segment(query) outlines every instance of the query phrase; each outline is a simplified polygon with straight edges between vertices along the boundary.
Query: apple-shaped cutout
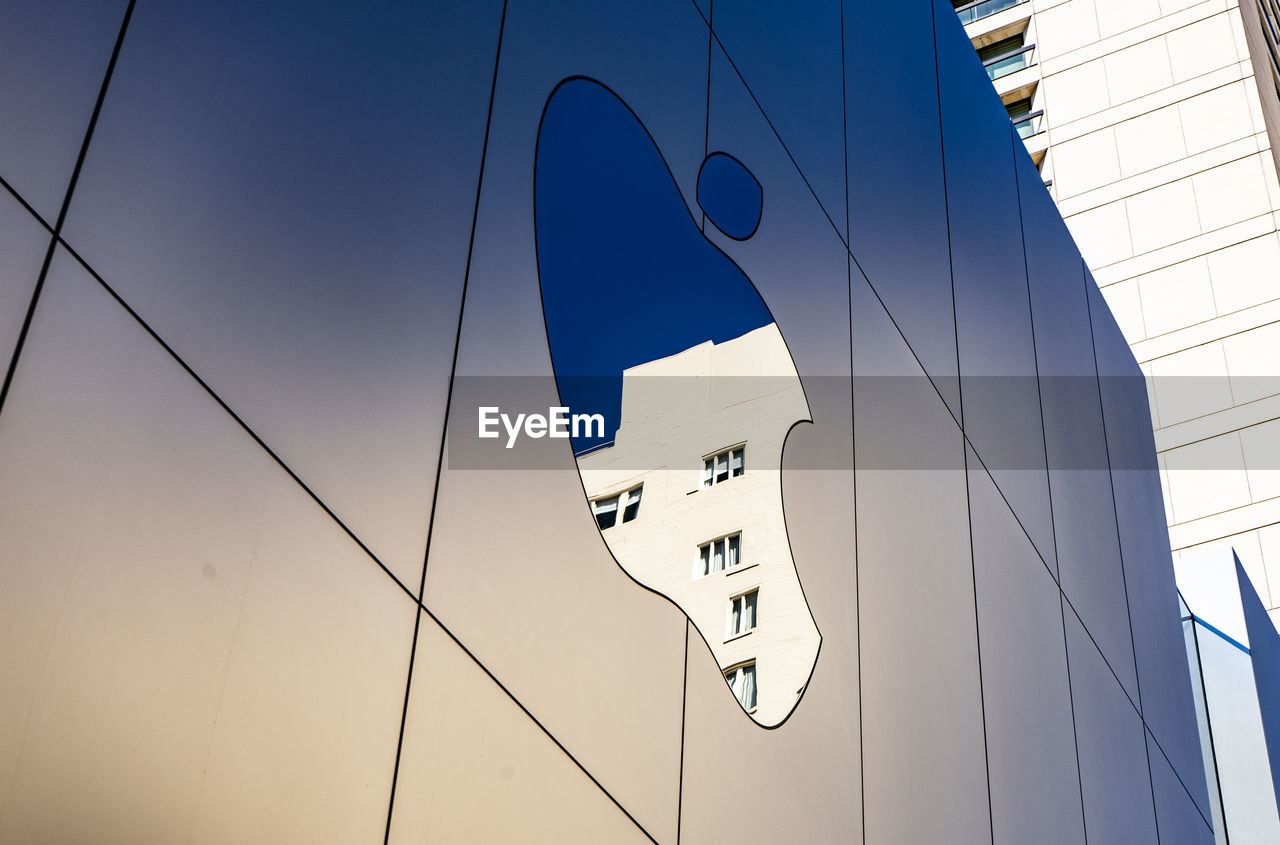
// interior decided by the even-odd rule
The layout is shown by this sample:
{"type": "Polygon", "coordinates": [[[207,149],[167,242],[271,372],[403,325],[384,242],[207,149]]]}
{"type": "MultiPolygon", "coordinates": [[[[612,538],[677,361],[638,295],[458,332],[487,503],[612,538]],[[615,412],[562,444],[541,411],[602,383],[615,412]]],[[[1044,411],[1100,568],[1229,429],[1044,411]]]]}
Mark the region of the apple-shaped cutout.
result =
{"type": "MultiPolygon", "coordinates": [[[[535,160],[534,217],[539,280],[551,357],[561,404],[576,413],[600,413],[604,431],[580,432],[572,441],[589,509],[615,561],[638,583],[668,598],[687,616],[709,647],[725,679],[726,691],[758,725],[774,727],[785,721],[801,698],[815,667],[821,639],[797,574],[784,519],[781,479],[782,454],[790,429],[810,416],[803,388],[781,332],[755,287],[737,265],[701,231],[658,147],[640,120],[616,94],[597,81],[575,76],[559,84],[548,100],[539,130],[535,160]]],[[[700,167],[696,199],[709,220],[732,239],[749,239],[760,223],[763,190],[746,166],[726,153],[712,153],[700,167]]]]}

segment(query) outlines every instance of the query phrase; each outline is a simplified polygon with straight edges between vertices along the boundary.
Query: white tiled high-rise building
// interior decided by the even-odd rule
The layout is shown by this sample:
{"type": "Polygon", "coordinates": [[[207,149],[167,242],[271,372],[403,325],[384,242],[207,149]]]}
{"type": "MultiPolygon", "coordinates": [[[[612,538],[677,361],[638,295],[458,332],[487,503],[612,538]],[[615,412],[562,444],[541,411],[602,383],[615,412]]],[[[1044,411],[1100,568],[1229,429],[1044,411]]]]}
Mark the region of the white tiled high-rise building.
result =
{"type": "Polygon", "coordinates": [[[1280,621],[1280,354],[1280,193],[1275,142],[1280,126],[1280,4],[1271,0],[987,0],[957,6],[958,13],[1151,384],[1152,413],[1174,556],[1219,545],[1233,545],[1275,621],[1280,621]]]}

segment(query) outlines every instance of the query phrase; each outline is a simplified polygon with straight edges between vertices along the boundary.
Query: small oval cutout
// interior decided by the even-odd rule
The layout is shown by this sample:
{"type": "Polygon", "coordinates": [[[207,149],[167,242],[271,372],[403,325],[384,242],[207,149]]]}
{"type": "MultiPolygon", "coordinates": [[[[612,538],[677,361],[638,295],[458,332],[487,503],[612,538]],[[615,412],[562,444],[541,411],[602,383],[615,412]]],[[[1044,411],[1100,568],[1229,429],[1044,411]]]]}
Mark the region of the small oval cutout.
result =
{"type": "Polygon", "coordinates": [[[746,240],[754,235],[761,219],[763,191],[760,184],[741,162],[726,153],[715,152],[705,158],[699,173],[697,187],[697,201],[710,220],[725,234],[736,240],[746,240]]]}

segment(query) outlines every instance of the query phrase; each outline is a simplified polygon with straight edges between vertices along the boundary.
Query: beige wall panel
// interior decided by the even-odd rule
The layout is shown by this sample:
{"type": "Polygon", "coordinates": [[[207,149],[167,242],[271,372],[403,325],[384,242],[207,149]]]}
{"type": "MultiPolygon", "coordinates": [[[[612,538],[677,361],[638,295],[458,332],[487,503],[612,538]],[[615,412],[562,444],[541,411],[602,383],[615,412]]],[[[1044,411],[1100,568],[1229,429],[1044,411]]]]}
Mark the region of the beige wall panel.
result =
{"type": "Polygon", "coordinates": [[[1139,277],[1137,281],[1142,296],[1142,310],[1145,326],[1151,336],[1156,336],[1200,322],[1214,316],[1214,302],[1207,263],[1203,257],[1173,265],[1139,277]]]}
{"type": "MultiPolygon", "coordinates": [[[[1106,79],[1112,103],[1118,105],[1161,90],[1172,84],[1173,80],[1167,44],[1164,37],[1158,36],[1136,43],[1131,46],[1107,55],[1102,63],[1106,70],[1106,79]]],[[[1104,3],[1103,8],[1110,7],[1113,3],[1104,3]]],[[[1155,14],[1149,14],[1149,19],[1154,19],[1155,14]]]]}
{"type": "Polygon", "coordinates": [[[1146,338],[1147,334],[1144,322],[1137,279],[1131,279],[1101,288],[1104,296],[1118,324],[1124,333],[1127,340],[1132,343],[1146,338]]]}
{"type": "MultiPolygon", "coordinates": [[[[419,632],[415,674],[408,709],[389,842],[398,845],[417,843],[635,843],[652,841],[501,689],[432,619],[424,614],[419,632]]],[[[663,842],[675,840],[655,830],[649,832],[663,842]]],[[[664,773],[664,779],[674,781],[679,770],[664,773]]]]}
{"type": "Polygon", "coordinates": [[[1204,231],[1210,231],[1269,212],[1272,208],[1266,185],[1265,172],[1262,166],[1263,153],[1196,174],[1192,179],[1196,197],[1196,208],[1204,231]]]}
{"type": "Polygon", "coordinates": [[[1226,337],[1222,342],[1233,397],[1237,404],[1252,402],[1280,393],[1280,323],[1269,323],[1253,329],[1226,337]]]}
{"type": "Polygon", "coordinates": [[[1193,155],[1251,135],[1263,129],[1260,121],[1255,124],[1251,112],[1244,82],[1238,82],[1180,101],[1177,106],[1182,118],[1181,127],[1188,154],[1193,155]]]}
{"type": "Polygon", "coordinates": [[[1115,134],[1111,128],[1057,144],[1054,148],[1054,163],[1055,185],[1059,197],[1074,196],[1110,183],[1120,179],[1122,175],[1115,134]]]}
{"type": "Polygon", "coordinates": [[[1088,265],[1092,268],[1102,267],[1133,256],[1134,250],[1125,203],[1117,201],[1072,216],[1066,220],[1071,232],[1088,265]]]}
{"type": "Polygon", "coordinates": [[[1170,32],[1167,37],[1171,65],[1175,82],[1182,82],[1236,62],[1242,58],[1234,39],[1229,17],[1225,14],[1218,14],[1170,32]]]}
{"type": "Polygon", "coordinates": [[[1165,452],[1166,465],[1168,469],[1173,518],[1178,522],[1185,522],[1246,505],[1251,502],[1239,434],[1234,432],[1165,452]]]}
{"type": "Polygon", "coordinates": [[[7,539],[0,576],[3,611],[0,764],[0,840],[16,842],[348,842],[377,836],[385,813],[414,612],[406,596],[116,303],[63,255],[54,267],[0,426],[0,450],[6,470],[0,489],[0,530],[7,539]]]}
{"type": "Polygon", "coordinates": [[[1121,171],[1127,177],[1171,163],[1186,157],[1186,150],[1181,131],[1181,122],[1177,108],[1171,106],[1147,113],[1121,123],[1115,127],[1115,138],[1121,171]]]}
{"type": "Polygon", "coordinates": [[[1213,282],[1214,296],[1220,313],[1226,314],[1258,304],[1280,298],[1280,284],[1272,268],[1280,265],[1280,236],[1272,234],[1242,242],[1209,254],[1208,260],[1213,282]]]}
{"type": "Polygon", "coordinates": [[[1202,232],[1196,213],[1196,198],[1191,179],[1183,179],[1132,196],[1125,201],[1128,209],[1129,224],[1135,254],[1140,254],[1168,246],[1198,235],[1202,232]]]}
{"type": "MultiPolygon", "coordinates": [[[[1085,63],[1049,76],[1044,80],[1044,96],[1047,106],[1053,110],[1052,117],[1055,125],[1062,125],[1105,109],[1110,105],[1105,68],[1102,63],[1085,63]]],[[[1044,34],[1051,30],[1042,23],[1037,35],[1041,40],[1038,44],[1038,52],[1043,50],[1044,34]]],[[[1048,54],[1042,52],[1041,56],[1046,58],[1048,54]]]]}
{"type": "Polygon", "coordinates": [[[1251,496],[1255,503],[1280,496],[1280,420],[1273,420],[1263,424],[1243,429],[1240,434],[1251,496]]]}

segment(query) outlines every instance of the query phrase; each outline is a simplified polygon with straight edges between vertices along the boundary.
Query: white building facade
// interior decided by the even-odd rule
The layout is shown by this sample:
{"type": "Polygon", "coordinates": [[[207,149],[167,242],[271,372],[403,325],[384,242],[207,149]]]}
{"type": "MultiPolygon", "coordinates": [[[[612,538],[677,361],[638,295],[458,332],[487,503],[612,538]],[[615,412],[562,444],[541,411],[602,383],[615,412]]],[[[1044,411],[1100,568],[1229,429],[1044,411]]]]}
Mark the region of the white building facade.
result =
{"type": "Polygon", "coordinates": [[[958,13],[1150,383],[1151,404],[1173,554],[1234,546],[1273,619],[1280,619],[1280,359],[1280,198],[1274,141],[1280,122],[1277,4],[1271,0],[987,0],[958,7],[958,13]]]}
{"type": "Polygon", "coordinates": [[[782,452],[793,424],[810,418],[801,383],[776,323],[719,344],[709,342],[623,372],[622,423],[612,444],[578,457],[584,486],[609,549],[625,571],[642,584],[666,596],[683,609],[707,643],[740,703],[757,723],[778,726],[793,711],[813,671],[821,639],[801,587],[787,536],[782,497],[782,452]]]}

